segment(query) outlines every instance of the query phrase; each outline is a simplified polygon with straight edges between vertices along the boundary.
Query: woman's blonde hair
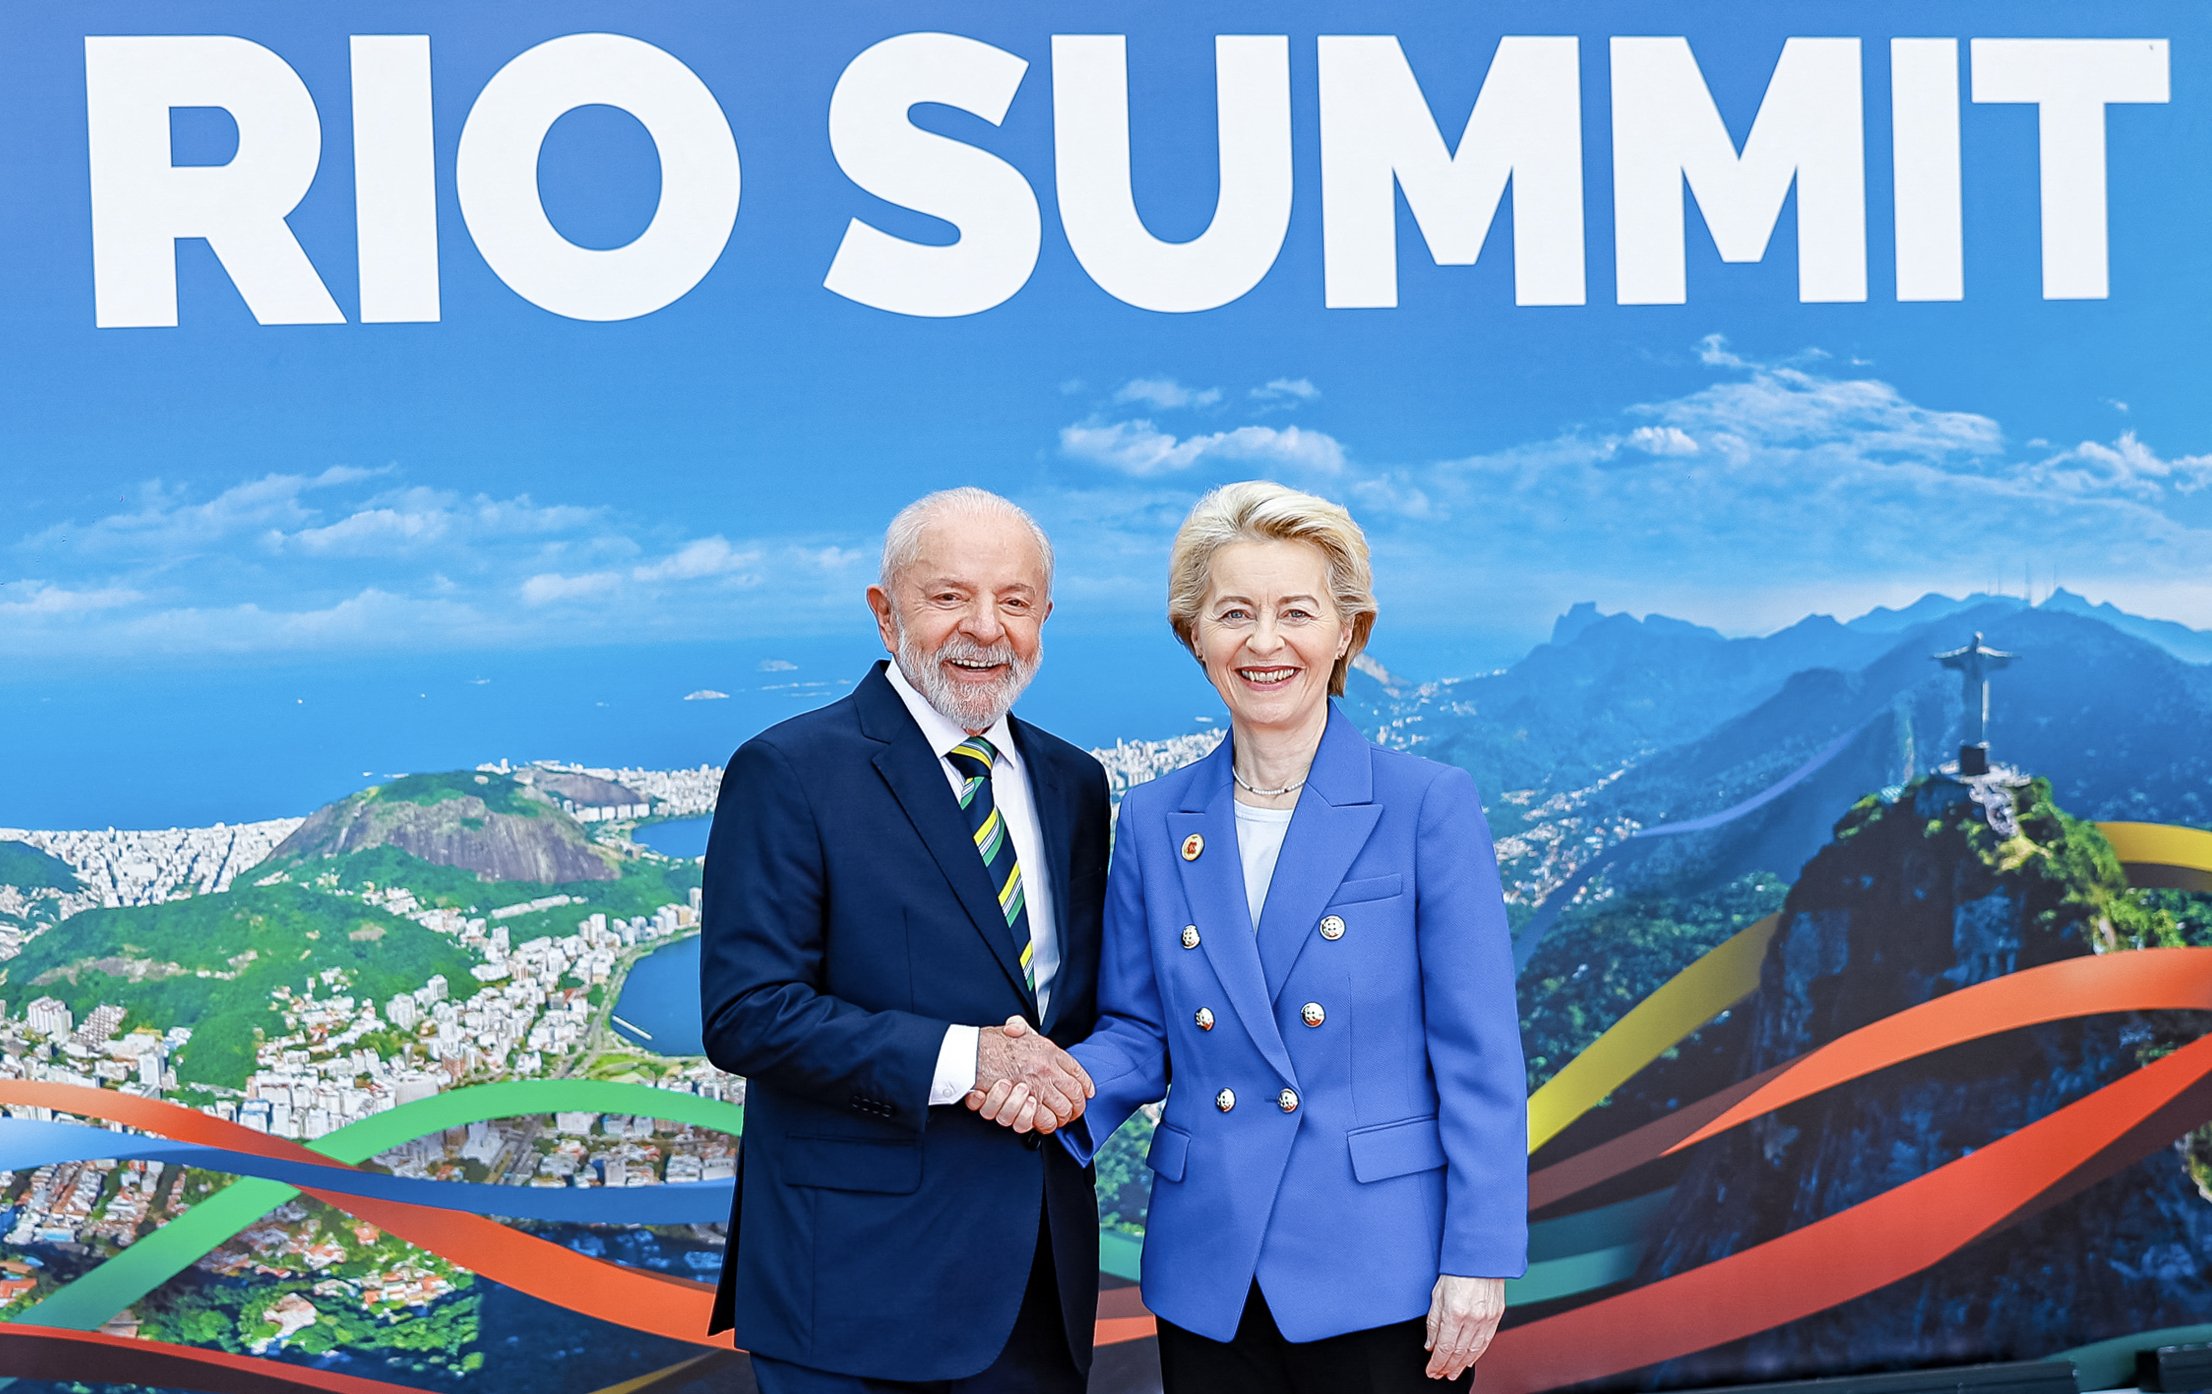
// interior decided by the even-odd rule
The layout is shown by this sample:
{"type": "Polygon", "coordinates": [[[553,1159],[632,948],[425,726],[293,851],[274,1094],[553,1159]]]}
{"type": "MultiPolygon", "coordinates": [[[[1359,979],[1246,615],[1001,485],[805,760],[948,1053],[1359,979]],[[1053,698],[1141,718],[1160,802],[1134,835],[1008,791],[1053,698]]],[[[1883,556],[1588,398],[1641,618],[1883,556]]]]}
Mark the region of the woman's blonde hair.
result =
{"type": "Polygon", "coordinates": [[[1171,550],[1167,617],[1180,642],[1197,656],[1196,627],[1208,591],[1212,561],[1221,547],[1238,542],[1293,541],[1313,544],[1324,554],[1332,603],[1349,636],[1348,646],[1333,668],[1329,689],[1332,697],[1344,694],[1347,670],[1366,645],[1376,617],[1369,546],[1360,527],[1341,505],[1268,481],[1245,481],[1219,487],[1200,499],[1180,527],[1171,550]]]}

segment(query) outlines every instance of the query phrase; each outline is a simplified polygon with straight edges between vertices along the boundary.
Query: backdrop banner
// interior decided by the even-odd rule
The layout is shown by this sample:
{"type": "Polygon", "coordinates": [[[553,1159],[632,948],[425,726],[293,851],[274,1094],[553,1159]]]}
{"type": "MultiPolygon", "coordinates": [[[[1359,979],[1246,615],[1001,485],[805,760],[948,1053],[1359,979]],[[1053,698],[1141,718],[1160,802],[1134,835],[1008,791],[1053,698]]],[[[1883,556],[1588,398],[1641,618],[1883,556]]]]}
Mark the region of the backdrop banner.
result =
{"type": "MultiPolygon", "coordinates": [[[[2138,1349],[2212,1340],[2212,1042],[2212,13],[2154,3],[1177,4],[505,5],[17,0],[0,22],[0,1382],[23,1394],[81,1390],[719,1392],[753,1387],[748,1356],[706,1331],[744,1129],[745,1082],[704,1059],[699,1001],[701,856],[727,757],[767,725],[849,694],[882,650],[864,600],[890,516],[927,490],[979,484],[1033,512],[1058,552],[1042,670],[1020,714],[1094,752],[1120,795],[1215,748],[1227,714],[1164,620],[1168,543],[1205,489],[1265,477],[1342,501],[1372,541],[1381,617],[1340,706],[1371,738],[1472,772],[1509,897],[1529,1095],[1532,1247],[1480,1387],[1641,1391],[2017,1360],[2073,1363],[2084,1390],[2131,1384],[2138,1349]]],[[[1141,1288],[1154,1108],[1102,1149],[1098,1392],[1157,1391],[1156,1328],[1141,1288]]]]}

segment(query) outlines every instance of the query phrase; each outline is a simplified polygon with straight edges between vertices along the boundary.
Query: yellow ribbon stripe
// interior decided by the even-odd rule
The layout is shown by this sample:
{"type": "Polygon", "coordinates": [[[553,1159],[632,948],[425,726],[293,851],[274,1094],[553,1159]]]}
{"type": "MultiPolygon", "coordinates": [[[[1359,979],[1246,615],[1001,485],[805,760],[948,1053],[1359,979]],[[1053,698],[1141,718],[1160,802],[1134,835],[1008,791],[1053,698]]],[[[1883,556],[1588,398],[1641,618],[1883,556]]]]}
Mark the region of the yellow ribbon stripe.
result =
{"type": "Polygon", "coordinates": [[[1780,916],[1769,914],[1704,955],[1639,1003],[1532,1094],[1529,1100],[1529,1149],[1533,1153],[1666,1051],[1757,988],[1765,952],[1777,928],[1780,916]]]}
{"type": "Polygon", "coordinates": [[[2103,822],[2095,825],[2113,847],[2120,861],[2133,873],[2140,869],[2154,874],[2142,877],[2143,882],[2212,892],[2212,831],[2181,826],[2126,822],[2103,822]]]}
{"type": "MultiPolygon", "coordinates": [[[[1633,1008],[1529,1097],[1529,1149],[1535,1151],[1609,1096],[1619,1086],[1757,987],[1762,961],[1780,917],[1767,916],[1710,951],[1633,1008]]],[[[2212,831],[2183,826],[2109,821],[2095,825],[2113,847],[2124,868],[2148,883],[2176,885],[2176,878],[2203,878],[2190,887],[2212,891],[2212,831]]]]}

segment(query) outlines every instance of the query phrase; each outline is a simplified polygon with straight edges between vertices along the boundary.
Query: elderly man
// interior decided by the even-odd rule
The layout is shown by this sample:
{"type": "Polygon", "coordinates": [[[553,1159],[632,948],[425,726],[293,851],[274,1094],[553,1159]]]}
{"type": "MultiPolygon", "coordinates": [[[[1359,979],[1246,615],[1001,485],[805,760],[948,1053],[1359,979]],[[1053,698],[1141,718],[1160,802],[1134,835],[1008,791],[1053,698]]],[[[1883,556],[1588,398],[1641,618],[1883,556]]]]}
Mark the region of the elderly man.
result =
{"type": "Polygon", "coordinates": [[[771,728],[738,749],[725,774],[706,859],[702,975],[706,1054],[749,1081],[739,1186],[713,1327],[732,1326],[765,1394],[837,1391],[1081,1391],[1090,1362],[1097,1293],[1097,1216],[1088,1171],[1038,1138],[1080,1113],[1091,1082],[1058,1046],[1092,1031],[1109,824],[1105,774],[1088,754],[1008,714],[1039,664],[1041,627],[1050,613],[1051,549],[1040,528],[1014,504],[978,489],[957,489],[919,499],[892,521],[869,602],[888,652],[849,697],[771,728]],[[1003,1082],[1020,1087],[1026,1129],[1008,1133],[959,1105],[1003,1082]]]}

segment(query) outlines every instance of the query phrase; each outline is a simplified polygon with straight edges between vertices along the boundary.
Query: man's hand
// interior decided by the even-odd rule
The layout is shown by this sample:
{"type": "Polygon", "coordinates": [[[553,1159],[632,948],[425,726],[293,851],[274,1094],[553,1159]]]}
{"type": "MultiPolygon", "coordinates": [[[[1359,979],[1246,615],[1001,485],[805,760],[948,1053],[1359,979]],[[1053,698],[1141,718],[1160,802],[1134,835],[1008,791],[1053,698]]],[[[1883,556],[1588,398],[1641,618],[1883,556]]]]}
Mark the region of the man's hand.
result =
{"type": "Polygon", "coordinates": [[[1096,1090],[1090,1078],[1076,1061],[1047,1038],[1032,1032],[1023,1017],[1010,1016],[1003,1026],[979,1028],[976,1085],[964,1100],[968,1108],[1021,1134],[1033,1130],[1046,1134],[1078,1117],[1096,1090]]]}
{"type": "Polygon", "coordinates": [[[1431,1379],[1454,1379],[1471,1367],[1492,1341],[1504,1311],[1504,1279],[1442,1275],[1432,1289],[1432,1306],[1427,1321],[1426,1349],[1432,1352],[1425,1372],[1431,1379]]]}

